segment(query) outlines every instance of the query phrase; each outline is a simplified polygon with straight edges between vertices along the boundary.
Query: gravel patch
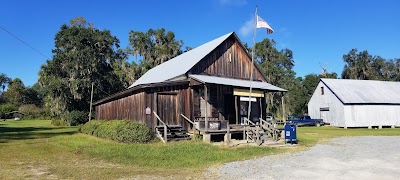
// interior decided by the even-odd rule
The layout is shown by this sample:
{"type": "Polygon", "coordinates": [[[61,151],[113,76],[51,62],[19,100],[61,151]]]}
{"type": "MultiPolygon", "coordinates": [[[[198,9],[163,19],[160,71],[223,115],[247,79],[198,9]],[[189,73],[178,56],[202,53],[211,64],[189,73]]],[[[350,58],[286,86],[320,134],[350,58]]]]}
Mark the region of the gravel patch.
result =
{"type": "Polygon", "coordinates": [[[228,163],[218,167],[211,167],[204,175],[205,179],[266,179],[362,179],[400,179],[400,136],[369,136],[367,137],[351,137],[334,139],[326,144],[319,144],[305,151],[293,153],[286,153],[264,157],[257,159],[228,163]]]}

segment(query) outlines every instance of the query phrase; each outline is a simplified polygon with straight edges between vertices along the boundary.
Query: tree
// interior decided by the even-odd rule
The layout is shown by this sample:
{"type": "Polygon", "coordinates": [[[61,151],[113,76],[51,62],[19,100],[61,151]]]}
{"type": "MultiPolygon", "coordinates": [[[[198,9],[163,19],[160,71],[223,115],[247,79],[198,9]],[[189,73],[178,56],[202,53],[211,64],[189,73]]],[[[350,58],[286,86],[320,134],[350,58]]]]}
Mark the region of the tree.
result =
{"type": "Polygon", "coordinates": [[[23,104],[25,95],[25,88],[24,84],[21,79],[17,78],[15,78],[10,82],[7,90],[4,94],[5,99],[10,103],[16,106],[23,104]]]}
{"type": "Polygon", "coordinates": [[[130,86],[138,77],[137,74],[138,70],[138,66],[134,61],[130,63],[127,61],[128,59],[129,54],[125,51],[129,51],[130,50],[125,50],[119,49],[117,52],[119,53],[121,58],[120,58],[113,62],[112,66],[114,70],[115,75],[118,77],[122,84],[124,88],[126,88],[130,86]]]}
{"type": "Polygon", "coordinates": [[[383,80],[383,78],[379,72],[383,65],[384,64],[382,64],[384,60],[382,58],[370,55],[367,50],[357,53],[357,49],[353,49],[347,54],[343,55],[343,59],[346,63],[343,70],[342,74],[342,78],[345,79],[350,79],[373,80],[383,80]]]}
{"type": "Polygon", "coordinates": [[[379,56],[373,56],[369,54],[366,50],[361,52],[357,53],[357,49],[353,49],[347,54],[343,55],[343,59],[346,63],[343,70],[342,75],[342,79],[350,79],[373,80],[377,80],[396,81],[400,80],[400,70],[399,68],[400,64],[399,59],[390,60],[386,60],[379,56]]]}
{"type": "Polygon", "coordinates": [[[400,81],[400,59],[390,59],[392,60],[385,61],[382,70],[382,76],[385,77],[385,80],[392,81],[400,81]]]}
{"type": "MultiPolygon", "coordinates": [[[[262,70],[266,76],[268,82],[272,84],[289,90],[285,95],[285,116],[294,112],[294,108],[293,103],[295,97],[294,92],[297,90],[300,83],[298,79],[296,79],[296,74],[293,70],[294,62],[293,57],[293,53],[290,49],[277,50],[275,46],[276,44],[274,40],[270,40],[266,38],[262,41],[255,44],[254,52],[254,56],[255,60],[259,65],[262,70]]],[[[281,99],[284,94],[278,93],[270,93],[268,99],[267,109],[269,113],[277,114],[277,118],[282,117],[281,104],[281,99]]]]}
{"type": "Polygon", "coordinates": [[[25,88],[24,99],[23,104],[33,104],[38,107],[42,107],[43,105],[43,100],[45,96],[45,93],[42,87],[37,83],[36,83],[31,87],[27,87],[25,88]]]}
{"type": "Polygon", "coordinates": [[[165,28],[161,28],[156,30],[150,29],[146,32],[134,31],[130,31],[129,39],[131,52],[136,58],[141,57],[140,64],[138,68],[136,74],[138,75],[137,79],[138,78],[145,73],[150,69],[179,55],[182,53],[181,47],[183,43],[180,39],[179,41],[175,40],[175,34],[171,31],[165,32],[165,28]]]}
{"type": "Polygon", "coordinates": [[[283,82],[280,79],[286,75],[294,74],[294,71],[292,69],[294,65],[293,55],[292,51],[288,49],[284,49],[279,52],[275,47],[276,44],[274,40],[270,40],[267,38],[260,42],[255,44],[255,59],[263,70],[267,77],[268,82],[273,84],[280,85],[279,82],[283,82]]]}
{"type": "Polygon", "coordinates": [[[1,91],[2,93],[5,89],[6,85],[7,85],[11,82],[11,78],[9,78],[6,74],[2,73],[0,75],[0,85],[1,91]]]}
{"type": "Polygon", "coordinates": [[[42,65],[39,75],[39,82],[46,92],[45,103],[53,113],[58,114],[67,111],[77,110],[81,111],[85,111],[89,110],[91,83],[95,84],[93,99],[100,99],[112,93],[122,90],[123,87],[117,76],[114,73],[112,64],[117,60],[121,58],[116,51],[119,46],[119,41],[116,37],[111,35],[110,31],[97,29],[91,24],[86,22],[85,18],[79,17],[72,20],[69,25],[63,24],[55,37],[55,47],[53,50],[53,58],[42,65]]]}
{"type": "Polygon", "coordinates": [[[2,73],[0,75],[0,103],[3,103],[5,100],[3,96],[3,92],[4,92],[7,85],[11,82],[11,78],[9,78],[6,74],[2,73]]]}

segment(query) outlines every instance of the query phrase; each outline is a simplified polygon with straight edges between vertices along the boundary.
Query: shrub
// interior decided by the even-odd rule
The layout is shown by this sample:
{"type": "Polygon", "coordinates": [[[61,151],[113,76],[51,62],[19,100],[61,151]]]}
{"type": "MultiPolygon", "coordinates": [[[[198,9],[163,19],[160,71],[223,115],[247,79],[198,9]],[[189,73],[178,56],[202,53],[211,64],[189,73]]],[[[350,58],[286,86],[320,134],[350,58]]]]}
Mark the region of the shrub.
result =
{"type": "Polygon", "coordinates": [[[0,104],[0,118],[5,119],[13,118],[13,116],[12,118],[13,114],[11,114],[5,115],[7,114],[4,114],[9,112],[18,110],[17,106],[14,105],[9,103],[5,103],[7,104],[0,104]]]}
{"type": "Polygon", "coordinates": [[[67,121],[60,119],[53,119],[51,122],[52,125],[57,126],[69,126],[69,123],[67,121]]]}
{"type": "Polygon", "coordinates": [[[21,105],[19,108],[19,112],[23,113],[25,119],[51,119],[50,116],[50,114],[48,110],[44,108],[40,108],[38,107],[34,104],[24,104],[26,105],[21,105]]]}
{"type": "Polygon", "coordinates": [[[77,125],[86,123],[88,120],[88,113],[84,111],[73,111],[69,112],[66,112],[61,115],[63,116],[61,116],[64,121],[67,121],[70,126],[77,126],[77,125]]]}
{"type": "Polygon", "coordinates": [[[149,128],[144,124],[126,120],[115,120],[105,121],[93,120],[83,125],[79,128],[80,132],[91,135],[99,137],[113,140],[126,143],[146,143],[153,139],[153,135],[149,128]]]}

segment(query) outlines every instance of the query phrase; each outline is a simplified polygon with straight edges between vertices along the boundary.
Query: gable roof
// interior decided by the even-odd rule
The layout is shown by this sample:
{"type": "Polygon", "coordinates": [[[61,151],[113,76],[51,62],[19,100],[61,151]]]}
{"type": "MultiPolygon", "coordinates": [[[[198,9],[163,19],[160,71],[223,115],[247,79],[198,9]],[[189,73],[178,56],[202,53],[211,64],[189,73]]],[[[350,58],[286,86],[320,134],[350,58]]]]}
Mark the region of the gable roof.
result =
{"type": "Polygon", "coordinates": [[[362,80],[340,79],[330,79],[322,78],[320,81],[326,85],[339,99],[342,103],[347,104],[400,104],[400,82],[379,81],[373,80],[362,80]]]}
{"type": "Polygon", "coordinates": [[[130,86],[128,87],[131,88],[143,84],[155,83],[167,81],[182,75],[188,71],[223,42],[231,36],[235,32],[231,32],[218,38],[189,51],[169,60],[169,61],[163,63],[153,68],[148,71],[141,77],[130,86]]]}
{"type": "MultiPolygon", "coordinates": [[[[206,75],[189,75],[189,77],[201,82],[206,83],[217,84],[224,85],[228,85],[238,87],[250,88],[250,81],[248,80],[242,80],[229,78],[212,76],[206,75]]],[[[265,82],[256,81],[252,81],[252,88],[259,89],[267,90],[277,92],[275,91],[282,92],[286,92],[287,90],[278,87],[265,82]]]]}

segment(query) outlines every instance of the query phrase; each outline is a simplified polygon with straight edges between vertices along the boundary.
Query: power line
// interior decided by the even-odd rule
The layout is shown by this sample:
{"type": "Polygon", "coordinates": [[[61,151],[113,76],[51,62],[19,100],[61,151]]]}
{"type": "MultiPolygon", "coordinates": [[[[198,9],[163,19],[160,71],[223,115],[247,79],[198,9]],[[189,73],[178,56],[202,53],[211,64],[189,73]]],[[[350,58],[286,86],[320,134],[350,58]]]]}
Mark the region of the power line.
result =
{"type": "Polygon", "coordinates": [[[111,96],[111,95],[103,90],[102,89],[102,88],[98,86],[94,83],[94,87],[95,86],[101,91],[109,96],[111,96]]]}
{"type": "Polygon", "coordinates": [[[12,36],[16,39],[18,40],[30,48],[38,53],[44,57],[48,59],[50,59],[50,58],[39,51],[27,43],[25,42],[21,39],[12,33],[1,26],[0,27],[0,28],[4,30],[6,32],[12,36]]]}

